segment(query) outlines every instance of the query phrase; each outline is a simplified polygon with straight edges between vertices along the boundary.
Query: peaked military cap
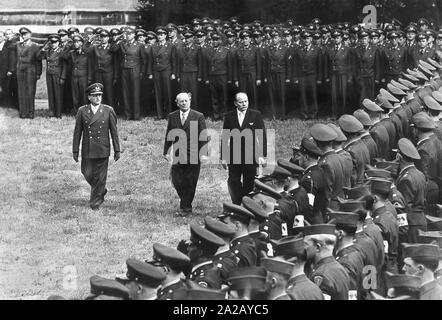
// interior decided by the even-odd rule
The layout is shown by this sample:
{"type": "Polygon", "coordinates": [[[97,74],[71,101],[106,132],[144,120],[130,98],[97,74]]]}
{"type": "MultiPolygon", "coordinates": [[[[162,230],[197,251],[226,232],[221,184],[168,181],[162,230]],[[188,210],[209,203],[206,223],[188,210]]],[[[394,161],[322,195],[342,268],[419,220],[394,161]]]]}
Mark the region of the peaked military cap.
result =
{"type": "Polygon", "coordinates": [[[74,42],[77,41],[84,42],[84,38],[80,35],[74,35],[72,38],[72,39],[74,42]]]}
{"type": "Polygon", "coordinates": [[[113,28],[110,30],[110,34],[113,36],[119,35],[121,34],[121,30],[117,28],[113,28]]]}
{"type": "Polygon", "coordinates": [[[420,262],[438,262],[440,257],[440,250],[438,245],[434,244],[413,244],[403,243],[403,257],[406,258],[408,257],[419,263],[420,262]]]}
{"type": "Polygon", "coordinates": [[[426,215],[426,218],[428,227],[428,231],[442,231],[442,218],[426,215]]]}
{"type": "Polygon", "coordinates": [[[427,40],[428,38],[427,34],[426,34],[422,32],[423,33],[419,33],[416,38],[419,40],[427,40]]]}
{"type": "Polygon", "coordinates": [[[136,281],[144,284],[150,287],[155,288],[159,286],[166,277],[166,274],[159,269],[150,264],[131,258],[126,261],[127,269],[127,278],[130,280],[136,281]]]}
{"type": "Polygon", "coordinates": [[[318,157],[323,155],[323,153],[312,138],[304,137],[303,137],[301,141],[301,145],[298,147],[294,146],[293,149],[304,154],[309,154],[314,157],[318,157]]]}
{"type": "Polygon", "coordinates": [[[104,29],[102,29],[99,34],[101,37],[109,37],[110,35],[109,31],[108,31],[104,29]]]}
{"type": "Polygon", "coordinates": [[[305,246],[303,237],[289,236],[291,237],[285,237],[279,240],[274,242],[274,256],[295,256],[299,258],[305,259],[305,246]]]}
{"type": "Polygon", "coordinates": [[[317,224],[315,225],[305,226],[303,231],[304,237],[307,236],[313,235],[324,234],[335,235],[335,227],[337,227],[333,224],[317,224]]]}
{"type": "Polygon", "coordinates": [[[155,28],[155,32],[157,35],[160,34],[167,34],[167,32],[166,28],[162,27],[163,26],[159,26],[155,28]]]}
{"type": "Polygon", "coordinates": [[[388,33],[388,37],[389,39],[398,38],[399,36],[398,32],[396,31],[392,31],[388,33]]]}
{"type": "Polygon", "coordinates": [[[192,20],[192,24],[195,25],[200,25],[201,24],[201,20],[197,18],[195,18],[192,20]]]}
{"type": "Polygon", "coordinates": [[[391,179],[391,172],[388,170],[375,167],[372,166],[367,164],[366,166],[365,173],[368,179],[372,178],[391,179]]]}
{"type": "Polygon", "coordinates": [[[393,94],[396,96],[406,96],[407,94],[402,90],[396,87],[390,83],[388,83],[387,86],[388,90],[393,94]]]}
{"type": "Polygon", "coordinates": [[[272,173],[270,175],[272,178],[281,179],[283,180],[288,178],[288,177],[292,176],[291,172],[288,170],[277,165],[274,169],[272,173]]]}
{"type": "Polygon", "coordinates": [[[96,27],[98,28],[93,29],[93,33],[96,34],[100,34],[102,30],[105,30],[101,27],[96,27]]]}
{"type": "Polygon", "coordinates": [[[391,80],[391,84],[395,87],[405,92],[411,90],[406,86],[405,86],[402,84],[394,80],[391,80]]]}
{"type": "Polygon", "coordinates": [[[221,237],[231,237],[235,234],[235,230],[229,225],[211,217],[207,217],[204,219],[205,227],[206,229],[221,237]]]}
{"type": "Polygon", "coordinates": [[[416,27],[412,25],[408,25],[405,30],[408,33],[417,33],[417,29],[416,27]]]}
{"type": "Polygon", "coordinates": [[[128,288],[122,284],[117,281],[112,279],[108,279],[95,275],[90,278],[90,292],[95,295],[105,295],[114,297],[118,297],[124,299],[129,299],[130,294],[128,288]]]}
{"type": "Polygon", "coordinates": [[[380,35],[379,31],[377,30],[372,30],[370,33],[370,37],[372,38],[379,37],[380,35]]]}
{"type": "Polygon", "coordinates": [[[305,38],[312,37],[312,33],[309,31],[304,31],[301,35],[301,37],[305,39],[305,38]]]}
{"type": "Polygon", "coordinates": [[[172,23],[170,23],[166,25],[166,29],[169,31],[174,31],[172,30],[178,31],[178,27],[174,24],[172,23]]]}
{"type": "Polygon", "coordinates": [[[351,115],[346,114],[341,116],[338,120],[339,125],[343,131],[350,133],[357,133],[363,130],[363,125],[352,115],[351,115]]]}
{"type": "Polygon", "coordinates": [[[419,65],[430,71],[435,71],[436,69],[436,67],[430,63],[422,60],[419,60],[419,65]]]}
{"type": "Polygon", "coordinates": [[[242,205],[249,211],[254,215],[254,219],[258,221],[263,222],[268,218],[268,215],[260,205],[255,201],[251,198],[245,195],[242,199],[242,205]]]}
{"type": "Polygon", "coordinates": [[[225,31],[225,34],[227,38],[231,38],[234,37],[232,38],[236,37],[236,32],[230,29],[229,29],[225,31]]]}
{"type": "Polygon", "coordinates": [[[390,92],[382,88],[380,91],[381,96],[388,100],[389,102],[398,103],[400,102],[397,98],[393,96],[390,92]]]}
{"type": "Polygon", "coordinates": [[[215,32],[211,34],[211,39],[213,40],[217,40],[221,39],[221,37],[219,33],[215,32]]]}
{"type": "Polygon", "coordinates": [[[278,159],[277,162],[278,166],[287,170],[291,173],[292,176],[298,176],[304,172],[304,169],[301,167],[291,162],[284,159],[278,159]]]}
{"type": "Polygon", "coordinates": [[[72,34],[76,32],[79,33],[79,29],[77,27],[73,27],[73,26],[68,29],[68,30],[70,34],[72,34]]]}
{"type": "Polygon", "coordinates": [[[100,83],[93,83],[95,84],[91,84],[86,90],[86,93],[89,95],[103,94],[103,90],[104,86],[100,83]]]}
{"type": "Polygon", "coordinates": [[[60,41],[60,36],[57,34],[53,34],[49,36],[48,39],[51,42],[56,42],[60,41]]]}
{"type": "Polygon", "coordinates": [[[197,30],[199,31],[195,32],[195,36],[198,37],[202,37],[206,36],[206,33],[202,30],[197,30]]]}
{"type": "Polygon", "coordinates": [[[427,58],[427,61],[436,68],[438,69],[442,69],[442,65],[438,62],[431,58],[427,58]]]}
{"type": "Polygon", "coordinates": [[[329,142],[333,141],[337,138],[337,134],[336,133],[333,129],[328,126],[324,124],[315,124],[310,130],[311,135],[315,140],[323,142],[329,142]]]}
{"type": "Polygon", "coordinates": [[[197,244],[200,245],[208,247],[219,247],[224,245],[225,241],[213,233],[206,229],[198,225],[194,224],[193,223],[190,227],[192,241],[197,244]]]}
{"type": "Polygon", "coordinates": [[[257,179],[254,180],[255,189],[262,193],[271,197],[277,200],[282,198],[281,194],[276,191],[276,190],[262,182],[257,179]]]}
{"type": "Polygon", "coordinates": [[[405,86],[409,88],[410,90],[414,90],[417,89],[417,86],[413,83],[407,80],[401,78],[397,80],[400,81],[398,82],[405,86]]]}
{"type": "Polygon", "coordinates": [[[331,35],[333,38],[342,37],[342,32],[339,30],[334,30],[331,35]]]}
{"type": "Polygon", "coordinates": [[[270,258],[264,258],[260,260],[260,266],[267,270],[269,272],[271,272],[283,275],[290,277],[292,274],[293,269],[295,265],[294,264],[280,259],[270,258]]]}
{"type": "Polygon", "coordinates": [[[188,256],[177,250],[158,243],[153,243],[153,255],[155,260],[170,266],[173,269],[183,268],[188,266],[190,263],[190,259],[188,256]]]}
{"type": "Polygon", "coordinates": [[[253,289],[259,291],[263,291],[266,281],[267,275],[267,271],[262,267],[254,266],[249,267],[245,267],[232,270],[229,274],[227,281],[230,286],[230,290],[253,289]]]}
{"type": "Polygon", "coordinates": [[[157,38],[156,34],[152,31],[147,31],[146,35],[148,39],[155,39],[157,38]]]}
{"type": "Polygon", "coordinates": [[[398,143],[398,147],[400,152],[404,155],[411,159],[416,160],[420,160],[421,158],[416,148],[411,141],[406,138],[401,138],[398,143]]]}
{"type": "MultiPolygon", "coordinates": [[[[367,112],[363,111],[365,110],[357,109],[353,114],[362,124],[365,127],[369,127],[373,125],[374,123],[371,119],[367,112]]],[[[382,110],[380,107],[378,108],[381,110],[382,110]]]]}
{"type": "Polygon", "coordinates": [[[389,180],[377,178],[371,180],[371,190],[373,193],[377,193],[382,195],[386,195],[390,193],[392,184],[392,181],[390,180],[389,180]]]}
{"type": "Polygon", "coordinates": [[[365,30],[361,30],[359,33],[359,37],[361,38],[365,37],[369,37],[370,36],[369,32],[365,30]]]}
{"type": "Polygon", "coordinates": [[[59,29],[57,32],[60,36],[69,35],[69,32],[67,30],[63,29],[59,29]]]}
{"type": "Polygon", "coordinates": [[[253,213],[252,213],[244,207],[233,204],[227,203],[223,203],[223,214],[218,217],[221,218],[225,218],[229,216],[238,219],[247,223],[249,223],[249,221],[255,217],[253,213]]]}
{"type": "Polygon", "coordinates": [[[335,131],[337,135],[337,138],[334,140],[337,142],[346,142],[348,140],[344,133],[342,132],[341,128],[332,123],[328,123],[327,125],[335,131]]]}
{"type": "Polygon", "coordinates": [[[186,31],[183,33],[183,36],[187,39],[193,37],[194,37],[195,33],[190,30],[186,31]]]}
{"type": "Polygon", "coordinates": [[[396,176],[398,172],[399,166],[399,162],[395,161],[383,161],[376,163],[376,168],[383,169],[387,170],[391,172],[392,176],[396,176]]]}
{"type": "Polygon", "coordinates": [[[436,128],[434,121],[427,113],[423,112],[419,112],[414,115],[413,114],[412,121],[415,127],[419,129],[432,130],[436,128]]]}
{"type": "Polygon", "coordinates": [[[403,73],[403,74],[407,79],[416,83],[420,82],[419,81],[419,79],[412,75],[408,73],[403,73]]]}
{"type": "Polygon", "coordinates": [[[90,27],[85,27],[84,29],[84,33],[87,34],[93,34],[94,32],[94,28],[93,28],[89,26],[90,27]]]}
{"type": "Polygon", "coordinates": [[[250,31],[244,30],[240,32],[239,37],[242,38],[251,37],[251,35],[250,31]]]}
{"type": "MultiPolygon", "coordinates": [[[[432,96],[437,102],[442,103],[442,92],[438,91],[433,91],[432,94],[432,96]]],[[[436,107],[438,111],[442,111],[442,107],[439,103],[438,105],[434,105],[433,107],[436,107]]]]}
{"type": "Polygon", "coordinates": [[[442,106],[436,101],[434,97],[434,93],[436,93],[436,97],[440,95],[440,92],[437,91],[437,93],[435,92],[432,93],[432,96],[426,96],[423,98],[425,105],[428,109],[438,111],[442,111],[442,106]]]}
{"type": "Polygon", "coordinates": [[[141,36],[145,36],[146,38],[147,34],[146,31],[143,29],[137,29],[136,31],[136,35],[137,37],[141,36]]]}
{"type": "Polygon", "coordinates": [[[19,30],[19,33],[22,35],[29,33],[31,33],[30,29],[29,29],[25,27],[21,27],[19,30]]]}

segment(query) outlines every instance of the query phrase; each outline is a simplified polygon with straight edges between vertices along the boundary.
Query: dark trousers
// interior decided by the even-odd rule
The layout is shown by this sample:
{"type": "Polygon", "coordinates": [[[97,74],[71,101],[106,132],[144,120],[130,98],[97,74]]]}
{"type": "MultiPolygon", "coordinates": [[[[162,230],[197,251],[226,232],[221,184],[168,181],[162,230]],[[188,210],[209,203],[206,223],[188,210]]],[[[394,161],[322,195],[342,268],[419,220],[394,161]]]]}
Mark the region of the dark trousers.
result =
{"type": "Polygon", "coordinates": [[[331,78],[331,89],[332,115],[335,117],[339,117],[347,112],[347,95],[348,81],[349,77],[345,74],[334,74],[331,78]]]}
{"type": "Polygon", "coordinates": [[[253,190],[254,184],[254,180],[256,175],[257,167],[256,165],[229,165],[229,169],[228,186],[230,196],[233,204],[241,205],[242,198],[253,190]]]}
{"type": "Polygon", "coordinates": [[[5,92],[7,96],[7,99],[6,106],[18,109],[18,89],[17,76],[14,74],[6,78],[5,87],[4,89],[6,90],[5,92]]]}
{"type": "Polygon", "coordinates": [[[104,87],[103,98],[103,103],[113,107],[114,105],[114,101],[113,82],[114,76],[113,72],[109,72],[105,73],[106,72],[97,71],[96,74],[96,82],[102,83],[104,87]]]}
{"type": "Polygon", "coordinates": [[[164,118],[166,113],[167,114],[171,112],[172,104],[172,92],[170,76],[171,76],[171,71],[165,70],[166,71],[156,72],[156,70],[153,74],[156,103],[157,114],[158,118],[164,118]]]}
{"type": "Polygon", "coordinates": [[[17,80],[19,85],[18,90],[19,113],[20,117],[30,118],[34,118],[35,106],[36,80],[36,72],[35,68],[25,68],[27,69],[17,70],[17,80]]]}
{"type": "Polygon", "coordinates": [[[286,113],[286,82],[285,84],[286,76],[286,72],[271,72],[268,78],[268,90],[272,112],[273,117],[279,119],[285,117],[286,113]]]}
{"type": "Polygon", "coordinates": [[[180,85],[180,91],[182,92],[186,92],[191,93],[192,98],[191,101],[191,107],[198,111],[202,111],[199,106],[198,99],[198,72],[184,72],[181,74],[180,85]]]}
{"type": "Polygon", "coordinates": [[[228,89],[227,86],[227,75],[210,75],[209,78],[209,88],[211,96],[212,105],[214,117],[216,119],[220,118],[227,110],[228,89]]]}
{"type": "Polygon", "coordinates": [[[64,85],[63,94],[63,98],[62,109],[63,113],[70,113],[72,110],[73,106],[72,91],[71,80],[71,76],[69,75],[68,74],[64,85]]]}
{"type": "Polygon", "coordinates": [[[177,193],[180,198],[180,209],[185,210],[192,209],[192,203],[194,198],[198,180],[200,171],[200,164],[191,165],[193,164],[178,164],[176,165],[172,165],[171,169],[171,173],[172,183],[177,192],[177,193]]]}
{"type": "Polygon", "coordinates": [[[60,85],[60,76],[57,74],[46,74],[48,101],[50,116],[54,116],[60,118],[61,118],[63,102],[63,93],[64,85],[60,85]]]}
{"type": "Polygon", "coordinates": [[[300,92],[302,105],[302,113],[308,116],[315,117],[318,111],[318,95],[317,90],[316,75],[306,75],[299,79],[300,88],[300,92]]]}
{"type": "Polygon", "coordinates": [[[252,72],[248,72],[250,73],[241,73],[239,77],[239,85],[240,91],[247,93],[249,99],[250,105],[252,108],[257,109],[258,107],[258,96],[256,82],[256,73],[252,72]]]}
{"type": "Polygon", "coordinates": [[[95,158],[97,159],[82,158],[81,165],[81,171],[86,180],[91,187],[90,202],[90,207],[99,206],[104,200],[105,190],[107,175],[109,158],[95,158]]]}
{"type": "Polygon", "coordinates": [[[374,84],[374,77],[360,77],[359,79],[360,93],[359,103],[362,103],[363,100],[366,99],[374,100],[375,89],[374,84]]]}
{"type": "Polygon", "coordinates": [[[127,119],[140,120],[140,72],[139,68],[122,68],[122,82],[123,104],[124,111],[127,119]]]}
{"type": "Polygon", "coordinates": [[[8,78],[5,76],[0,76],[0,106],[5,107],[9,107],[8,85],[8,78]]]}
{"type": "Polygon", "coordinates": [[[76,113],[80,107],[86,105],[87,103],[86,91],[88,83],[88,81],[87,76],[72,76],[71,79],[72,98],[73,108],[76,113]]]}

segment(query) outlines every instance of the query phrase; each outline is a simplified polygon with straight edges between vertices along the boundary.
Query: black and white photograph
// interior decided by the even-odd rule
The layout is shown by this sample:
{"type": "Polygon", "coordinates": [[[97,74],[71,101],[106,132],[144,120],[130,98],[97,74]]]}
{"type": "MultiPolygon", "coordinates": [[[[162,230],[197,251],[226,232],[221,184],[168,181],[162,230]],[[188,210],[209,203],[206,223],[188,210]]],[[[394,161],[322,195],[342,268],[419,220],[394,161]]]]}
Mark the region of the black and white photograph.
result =
{"type": "Polygon", "coordinates": [[[279,304],[269,300],[442,300],[442,0],[0,0],[0,300],[173,300],[180,304],[162,305],[165,319],[181,316],[203,318],[239,315],[272,318],[279,304]],[[203,302],[217,300],[217,308],[205,306],[203,302]]]}

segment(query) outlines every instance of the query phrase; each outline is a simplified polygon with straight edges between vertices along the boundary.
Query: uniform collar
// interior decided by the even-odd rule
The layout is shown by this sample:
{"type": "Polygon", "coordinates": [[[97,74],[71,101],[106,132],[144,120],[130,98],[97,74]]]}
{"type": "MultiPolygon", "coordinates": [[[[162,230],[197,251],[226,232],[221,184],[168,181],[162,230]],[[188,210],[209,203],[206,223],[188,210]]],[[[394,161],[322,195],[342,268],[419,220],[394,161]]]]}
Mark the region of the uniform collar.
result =
{"type": "Polygon", "coordinates": [[[230,242],[231,244],[236,241],[240,239],[245,238],[249,236],[248,234],[246,234],[233,238],[230,242]]]}
{"type": "Polygon", "coordinates": [[[224,248],[220,248],[220,250],[215,253],[215,256],[220,255],[229,251],[230,251],[230,248],[228,247],[224,248]]]}
{"type": "Polygon", "coordinates": [[[173,280],[163,285],[162,286],[160,289],[161,290],[163,290],[171,286],[180,282],[181,282],[181,279],[179,278],[175,280],[173,280]]]}
{"type": "Polygon", "coordinates": [[[430,139],[431,135],[429,136],[428,136],[422,139],[417,142],[417,147],[418,147],[424,142],[430,139]]]}
{"type": "Polygon", "coordinates": [[[209,260],[198,264],[193,267],[191,271],[192,273],[195,272],[195,271],[203,266],[208,265],[213,263],[213,261],[211,260],[209,260]]]}
{"type": "Polygon", "coordinates": [[[415,164],[410,164],[412,165],[409,165],[405,167],[399,172],[399,176],[403,175],[401,174],[403,173],[408,169],[415,166],[413,165],[415,164]]]}
{"type": "Polygon", "coordinates": [[[437,279],[431,280],[433,281],[428,282],[420,287],[420,294],[421,296],[427,293],[435,288],[438,284],[437,279]]]}
{"type": "Polygon", "coordinates": [[[318,165],[316,164],[318,163],[314,163],[308,166],[304,169],[304,173],[308,171],[310,169],[318,165]]]}
{"type": "Polygon", "coordinates": [[[353,140],[352,140],[345,145],[344,148],[345,149],[355,143],[360,140],[360,137],[357,138],[353,140]]]}

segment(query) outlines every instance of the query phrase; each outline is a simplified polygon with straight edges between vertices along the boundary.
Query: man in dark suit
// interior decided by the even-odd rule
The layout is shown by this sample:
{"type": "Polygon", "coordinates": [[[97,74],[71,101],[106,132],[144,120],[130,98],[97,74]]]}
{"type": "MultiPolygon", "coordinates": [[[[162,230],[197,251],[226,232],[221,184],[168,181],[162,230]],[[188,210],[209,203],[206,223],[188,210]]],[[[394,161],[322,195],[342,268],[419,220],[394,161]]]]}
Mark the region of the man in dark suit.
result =
{"type": "Polygon", "coordinates": [[[172,183],[180,198],[180,211],[175,214],[178,216],[186,216],[192,212],[192,206],[200,171],[201,163],[207,160],[207,149],[201,150],[208,143],[205,119],[203,114],[194,110],[190,109],[191,99],[189,93],[181,93],[177,95],[176,102],[179,109],[173,112],[168,115],[168,123],[163,152],[163,157],[168,161],[172,163],[171,172],[172,183]],[[169,151],[171,146],[173,150],[173,156],[169,151]]]}
{"type": "Polygon", "coordinates": [[[253,190],[255,176],[259,165],[265,166],[267,153],[267,140],[264,122],[260,112],[248,108],[249,103],[247,94],[241,92],[236,94],[234,102],[236,109],[226,114],[224,119],[223,132],[221,147],[221,157],[223,166],[225,169],[229,168],[228,188],[233,203],[240,206],[243,197],[253,190]]]}
{"type": "Polygon", "coordinates": [[[112,137],[114,152],[114,160],[118,161],[120,157],[120,148],[117,127],[117,117],[112,107],[102,104],[103,86],[101,83],[95,83],[87,88],[88,98],[91,104],[80,107],[76,116],[76,121],[73,138],[73,159],[78,163],[79,148],[81,139],[83,136],[82,147],[82,154],[81,171],[87,182],[91,185],[90,207],[94,210],[98,210],[100,205],[104,202],[104,197],[107,192],[106,186],[106,182],[110,152],[110,145],[109,132],[112,137]]]}
{"type": "Polygon", "coordinates": [[[7,88],[7,83],[8,77],[7,79],[8,65],[8,52],[9,54],[8,47],[4,45],[6,45],[5,37],[5,33],[2,31],[0,31],[0,90],[1,88],[0,95],[0,105],[2,106],[6,106],[8,101],[7,97],[8,93],[7,88]]]}

